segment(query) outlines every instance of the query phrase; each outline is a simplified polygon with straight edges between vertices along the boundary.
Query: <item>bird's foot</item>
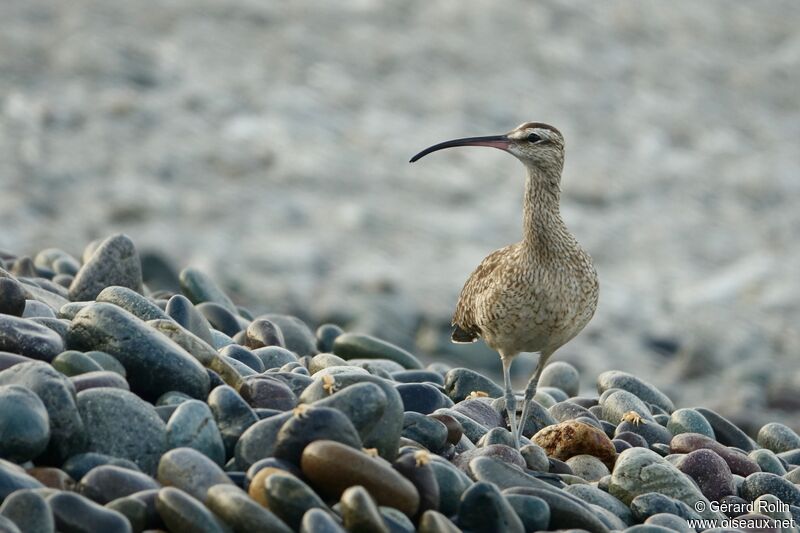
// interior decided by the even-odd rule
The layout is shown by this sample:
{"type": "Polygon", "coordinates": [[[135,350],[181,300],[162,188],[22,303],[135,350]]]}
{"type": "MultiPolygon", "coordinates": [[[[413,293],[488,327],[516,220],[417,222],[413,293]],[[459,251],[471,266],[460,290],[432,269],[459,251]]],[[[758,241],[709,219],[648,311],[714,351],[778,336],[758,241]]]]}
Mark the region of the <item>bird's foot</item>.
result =
{"type": "Polygon", "coordinates": [[[627,422],[637,426],[641,424],[646,424],[647,422],[640,414],[634,411],[629,411],[624,413],[621,419],[621,422],[627,422]]]}

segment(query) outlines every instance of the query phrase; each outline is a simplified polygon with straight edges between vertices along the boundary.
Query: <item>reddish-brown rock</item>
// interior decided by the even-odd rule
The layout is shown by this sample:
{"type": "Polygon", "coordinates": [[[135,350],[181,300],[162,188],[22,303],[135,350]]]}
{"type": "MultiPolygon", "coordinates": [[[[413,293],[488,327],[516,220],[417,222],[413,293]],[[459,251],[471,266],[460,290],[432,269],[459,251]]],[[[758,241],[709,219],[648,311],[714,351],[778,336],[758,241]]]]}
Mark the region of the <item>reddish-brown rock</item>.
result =
{"type": "Polygon", "coordinates": [[[617,456],[615,446],[604,432],[590,425],[572,420],[545,427],[533,436],[532,441],[543,448],[548,456],[564,461],[576,455],[591,455],[601,460],[608,468],[612,469],[617,456]]]}

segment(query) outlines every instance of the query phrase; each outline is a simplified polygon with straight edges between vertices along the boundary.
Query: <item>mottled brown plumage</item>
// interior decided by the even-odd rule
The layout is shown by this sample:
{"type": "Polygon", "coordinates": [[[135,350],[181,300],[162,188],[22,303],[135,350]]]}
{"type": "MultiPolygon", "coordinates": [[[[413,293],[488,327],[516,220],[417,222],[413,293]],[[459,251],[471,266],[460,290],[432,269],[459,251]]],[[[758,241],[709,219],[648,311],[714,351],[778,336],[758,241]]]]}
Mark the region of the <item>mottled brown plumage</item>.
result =
{"type": "Polygon", "coordinates": [[[458,342],[473,342],[481,338],[500,354],[503,364],[509,425],[517,438],[515,398],[510,383],[509,369],[513,358],[521,352],[539,352],[539,363],[526,388],[520,430],[524,427],[540,375],[552,354],[581,331],[593,316],[598,300],[598,279],[591,259],[567,228],[559,214],[560,180],[564,159],[564,139],[556,128],[542,123],[529,122],[521,125],[505,135],[459,139],[432,146],[413,158],[412,162],[429,153],[444,148],[473,145],[495,147],[509,152],[525,164],[528,171],[524,204],[524,228],[522,241],[497,250],[486,257],[468,279],[462,290],[453,319],[453,341],[458,342]]]}

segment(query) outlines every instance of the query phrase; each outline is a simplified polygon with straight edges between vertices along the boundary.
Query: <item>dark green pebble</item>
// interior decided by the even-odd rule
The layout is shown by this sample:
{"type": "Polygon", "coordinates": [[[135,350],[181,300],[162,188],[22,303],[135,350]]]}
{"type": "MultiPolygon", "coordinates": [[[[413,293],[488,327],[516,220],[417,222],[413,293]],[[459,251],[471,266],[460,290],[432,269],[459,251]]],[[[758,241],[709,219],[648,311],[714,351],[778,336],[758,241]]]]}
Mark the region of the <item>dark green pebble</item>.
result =
{"type": "Polygon", "coordinates": [[[459,508],[457,520],[459,526],[466,530],[478,533],[492,533],[500,531],[511,533],[523,533],[525,530],[522,522],[510,504],[499,491],[494,484],[479,482],[468,488],[463,494],[459,508]]]}
{"type": "Polygon", "coordinates": [[[167,443],[168,449],[185,447],[195,449],[206,456],[220,466],[224,464],[226,455],[223,441],[210,407],[205,403],[198,400],[190,400],[180,404],[170,418],[166,427],[167,443]]]}
{"type": "Polygon", "coordinates": [[[80,533],[96,533],[101,531],[105,533],[132,533],[130,524],[124,515],[115,511],[105,508],[78,494],[67,492],[59,492],[48,497],[47,502],[53,514],[57,531],[80,533]]]}
{"type": "Polygon", "coordinates": [[[156,499],[156,509],[171,533],[228,533],[229,529],[209,510],[200,502],[185,492],[173,487],[167,487],[160,490],[156,499]]]}
{"type": "Polygon", "coordinates": [[[327,510],[326,505],[312,489],[305,483],[291,474],[276,474],[269,475],[265,482],[266,496],[269,508],[293,530],[299,529],[304,515],[311,509],[318,509],[327,510]]]}
{"type": "Polygon", "coordinates": [[[336,355],[346,360],[372,358],[393,360],[407,369],[423,369],[422,363],[414,355],[390,343],[369,335],[353,333],[344,333],[335,339],[332,352],[336,355]]]}
{"type": "Polygon", "coordinates": [[[215,419],[224,445],[226,458],[233,456],[236,443],[245,430],[258,421],[258,417],[244,399],[231,386],[223,385],[214,388],[209,395],[207,401],[215,419]]]}
{"type": "Polygon", "coordinates": [[[53,359],[51,363],[54,368],[66,376],[73,376],[90,372],[102,371],[103,369],[100,365],[91,358],[81,352],[73,350],[68,350],[60,354],[53,359]]]}
{"type": "Polygon", "coordinates": [[[20,283],[14,279],[9,277],[0,277],[0,313],[14,316],[21,317],[25,309],[26,303],[26,292],[20,283]]]}

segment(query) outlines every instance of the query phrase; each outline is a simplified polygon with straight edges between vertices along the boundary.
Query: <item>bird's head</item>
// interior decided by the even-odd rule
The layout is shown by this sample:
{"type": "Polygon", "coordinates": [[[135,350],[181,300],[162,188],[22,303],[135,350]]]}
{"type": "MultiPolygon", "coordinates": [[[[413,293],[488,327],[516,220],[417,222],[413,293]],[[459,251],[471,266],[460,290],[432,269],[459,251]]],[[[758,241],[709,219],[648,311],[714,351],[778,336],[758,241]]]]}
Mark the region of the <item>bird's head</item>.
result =
{"type": "Polygon", "coordinates": [[[516,157],[528,167],[543,170],[552,170],[559,174],[563,165],[564,155],[564,139],[560,132],[554,127],[547,124],[535,122],[526,122],[506,134],[489,136],[464,138],[447,141],[429,147],[411,158],[410,162],[414,162],[428,154],[442,149],[461,146],[485,146],[497,148],[510,153],[516,157]]]}

